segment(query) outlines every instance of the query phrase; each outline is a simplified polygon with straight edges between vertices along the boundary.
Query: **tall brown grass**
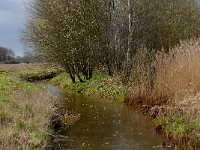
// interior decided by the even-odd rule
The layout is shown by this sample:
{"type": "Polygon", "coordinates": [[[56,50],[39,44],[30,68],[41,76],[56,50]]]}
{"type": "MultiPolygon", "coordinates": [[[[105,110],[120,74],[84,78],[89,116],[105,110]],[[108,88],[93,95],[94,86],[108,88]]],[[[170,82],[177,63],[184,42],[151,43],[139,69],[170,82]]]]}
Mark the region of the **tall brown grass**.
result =
{"type": "Polygon", "coordinates": [[[188,41],[183,42],[182,41],[180,45],[173,49],[171,49],[169,53],[160,52],[155,54],[151,59],[151,61],[149,61],[148,53],[146,49],[141,49],[137,54],[134,61],[134,67],[132,73],[131,88],[130,97],[128,103],[132,104],[136,104],[140,103],[144,105],[161,105],[165,103],[175,104],[177,100],[180,100],[189,95],[193,95],[197,94],[200,90],[200,39],[193,39],[188,41]],[[151,81],[153,81],[153,87],[149,85],[149,81],[151,81]],[[154,69],[154,73],[150,72],[154,69]]]}
{"type": "Polygon", "coordinates": [[[52,123],[50,122],[55,110],[53,104],[52,96],[47,92],[42,91],[44,92],[38,93],[38,91],[34,91],[29,94],[25,94],[20,91],[14,91],[12,95],[19,101],[11,105],[15,105],[11,107],[9,103],[8,106],[4,108],[4,112],[9,115],[12,116],[12,122],[9,123],[5,125],[0,125],[1,129],[0,134],[0,149],[10,150],[19,149],[27,150],[32,149],[44,149],[46,148],[49,141],[49,137],[51,133],[49,127],[52,123]],[[27,106],[32,106],[29,108],[25,106],[27,106]],[[21,109],[24,108],[24,107],[27,109],[21,109]],[[20,108],[21,110],[19,111],[20,108]]]}
{"type": "MultiPolygon", "coordinates": [[[[36,84],[20,81],[17,74],[18,72],[19,64],[16,70],[9,71],[9,73],[1,73],[0,80],[0,150],[8,150],[21,149],[25,150],[32,149],[45,149],[49,144],[49,139],[52,132],[50,128],[51,123],[51,119],[55,112],[55,105],[53,97],[42,85],[36,84]]],[[[10,68],[15,68],[16,65],[13,66],[9,65],[10,68]]],[[[6,69],[6,64],[4,68],[6,69]]]]}

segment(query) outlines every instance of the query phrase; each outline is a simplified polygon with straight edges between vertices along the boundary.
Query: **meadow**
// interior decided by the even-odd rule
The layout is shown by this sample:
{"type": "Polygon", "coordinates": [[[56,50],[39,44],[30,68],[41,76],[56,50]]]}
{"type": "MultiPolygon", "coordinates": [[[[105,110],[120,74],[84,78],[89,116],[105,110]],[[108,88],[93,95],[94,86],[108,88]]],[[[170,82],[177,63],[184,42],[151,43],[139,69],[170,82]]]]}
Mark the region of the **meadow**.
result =
{"type": "Polygon", "coordinates": [[[53,97],[41,84],[31,83],[21,79],[20,76],[26,72],[35,72],[42,71],[47,67],[43,64],[20,64],[14,65],[4,64],[0,64],[0,144],[0,149],[45,149],[49,144],[51,135],[53,134],[53,130],[51,127],[51,120],[54,115],[56,109],[54,105],[55,101],[53,97]]]}

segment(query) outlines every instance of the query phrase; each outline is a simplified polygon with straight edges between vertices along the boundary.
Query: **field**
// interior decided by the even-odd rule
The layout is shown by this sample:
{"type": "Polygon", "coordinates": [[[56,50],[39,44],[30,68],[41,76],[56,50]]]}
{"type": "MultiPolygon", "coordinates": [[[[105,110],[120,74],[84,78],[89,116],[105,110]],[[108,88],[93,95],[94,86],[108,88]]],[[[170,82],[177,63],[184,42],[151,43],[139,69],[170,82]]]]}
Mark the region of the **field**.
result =
{"type": "Polygon", "coordinates": [[[21,65],[6,65],[0,64],[0,144],[0,149],[44,149],[47,145],[49,138],[52,133],[51,129],[49,128],[50,122],[55,110],[54,106],[54,102],[51,95],[46,91],[44,87],[38,84],[30,83],[25,81],[21,81],[19,77],[19,73],[21,70],[24,71],[35,69],[41,69],[41,65],[32,65],[34,64],[29,65],[25,64],[21,65]]]}

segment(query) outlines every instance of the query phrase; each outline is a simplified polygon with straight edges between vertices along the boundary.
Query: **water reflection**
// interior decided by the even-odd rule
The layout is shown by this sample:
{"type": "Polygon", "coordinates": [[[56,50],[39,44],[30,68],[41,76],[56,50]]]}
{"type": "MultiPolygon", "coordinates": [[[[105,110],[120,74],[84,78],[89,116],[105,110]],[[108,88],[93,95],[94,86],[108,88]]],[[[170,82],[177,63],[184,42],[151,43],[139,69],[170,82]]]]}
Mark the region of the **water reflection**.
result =
{"type": "Polygon", "coordinates": [[[59,146],[57,149],[80,150],[84,149],[87,150],[141,150],[162,149],[163,139],[155,133],[150,123],[138,112],[123,104],[113,103],[101,99],[85,97],[86,96],[81,95],[66,93],[62,102],[62,105],[66,106],[69,110],[81,115],[81,119],[72,127],[62,132],[60,136],[56,140],[59,146]]]}

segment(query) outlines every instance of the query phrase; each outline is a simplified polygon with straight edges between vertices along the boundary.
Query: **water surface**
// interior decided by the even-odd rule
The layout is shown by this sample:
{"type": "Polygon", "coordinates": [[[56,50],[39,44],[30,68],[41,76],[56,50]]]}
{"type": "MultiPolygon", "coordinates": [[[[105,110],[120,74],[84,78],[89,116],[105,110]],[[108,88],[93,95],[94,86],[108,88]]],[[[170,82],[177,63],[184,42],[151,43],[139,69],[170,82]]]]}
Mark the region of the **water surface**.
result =
{"type": "MultiPolygon", "coordinates": [[[[149,120],[140,113],[129,107],[124,104],[116,103],[111,102],[111,100],[105,100],[97,98],[93,98],[75,94],[71,93],[64,93],[63,96],[62,105],[67,107],[65,108],[77,114],[81,114],[81,119],[68,129],[64,131],[55,139],[56,145],[54,149],[73,150],[152,150],[164,149],[161,144],[165,141],[160,135],[156,134],[149,120]]],[[[54,94],[56,93],[54,90],[54,94]]]]}

